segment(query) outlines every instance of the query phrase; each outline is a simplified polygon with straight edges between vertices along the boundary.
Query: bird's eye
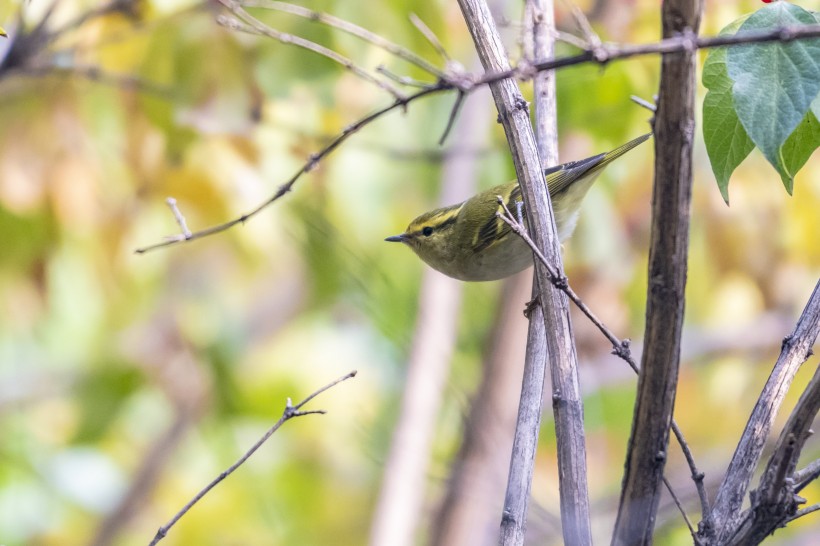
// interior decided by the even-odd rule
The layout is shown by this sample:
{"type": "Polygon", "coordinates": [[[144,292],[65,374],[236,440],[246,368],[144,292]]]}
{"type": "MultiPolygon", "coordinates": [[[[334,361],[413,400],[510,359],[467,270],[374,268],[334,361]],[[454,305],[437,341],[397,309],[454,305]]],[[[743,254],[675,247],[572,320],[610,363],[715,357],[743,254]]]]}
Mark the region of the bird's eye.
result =
{"type": "Polygon", "coordinates": [[[431,236],[433,232],[433,228],[429,226],[427,226],[423,228],[422,233],[425,237],[427,237],[431,236]]]}

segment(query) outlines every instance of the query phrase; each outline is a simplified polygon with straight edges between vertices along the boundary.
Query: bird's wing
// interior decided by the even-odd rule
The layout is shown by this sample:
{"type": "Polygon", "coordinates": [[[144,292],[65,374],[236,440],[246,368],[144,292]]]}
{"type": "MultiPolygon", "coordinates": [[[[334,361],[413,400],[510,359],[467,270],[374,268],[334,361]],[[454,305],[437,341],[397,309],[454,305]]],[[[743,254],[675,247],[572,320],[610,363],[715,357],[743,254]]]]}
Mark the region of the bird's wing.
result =
{"type": "MultiPolygon", "coordinates": [[[[494,214],[486,219],[479,229],[472,245],[474,252],[479,253],[496,244],[508,236],[511,232],[510,226],[494,214]]],[[[513,215],[517,214],[517,203],[522,201],[521,192],[520,187],[516,181],[498,188],[497,195],[501,195],[504,200],[507,207],[513,215]]],[[[505,212],[499,203],[496,212],[505,212]]],[[[495,192],[491,192],[492,199],[496,200],[495,192]]]]}
{"type": "Polygon", "coordinates": [[[563,164],[546,169],[544,173],[547,179],[550,194],[555,195],[564,190],[576,181],[594,174],[598,173],[610,163],[646,140],[650,137],[652,133],[648,133],[632,140],[614,150],[584,159],[563,164]]]}

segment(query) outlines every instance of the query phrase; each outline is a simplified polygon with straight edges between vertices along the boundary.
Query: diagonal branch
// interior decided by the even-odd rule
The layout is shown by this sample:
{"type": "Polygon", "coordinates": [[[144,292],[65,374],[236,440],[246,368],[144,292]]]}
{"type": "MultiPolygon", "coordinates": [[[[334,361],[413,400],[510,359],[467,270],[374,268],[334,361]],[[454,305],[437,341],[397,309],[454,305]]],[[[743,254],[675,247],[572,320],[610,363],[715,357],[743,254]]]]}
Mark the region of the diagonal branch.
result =
{"type": "Polygon", "coordinates": [[[231,0],[219,0],[239,21],[223,16],[217,16],[218,23],[231,29],[247,33],[270,37],[284,44],[297,46],[327,58],[339,64],[358,77],[373,84],[389,93],[397,100],[404,98],[403,94],[391,84],[376,77],[357,65],[350,59],[331,49],[301,37],[279,31],[270,27],[251,15],[240,6],[231,0]]]}
{"type": "Polygon", "coordinates": [[[136,249],[134,253],[141,254],[161,248],[177,244],[196,240],[228,230],[238,224],[243,224],[289,192],[301,177],[315,168],[322,159],[330,154],[352,135],[364,127],[375,121],[385,114],[394,110],[405,107],[410,103],[425,96],[442,92],[451,88],[447,84],[441,83],[435,86],[420,91],[401,100],[396,101],[362,118],[346,128],[319,151],[310,155],[308,159],[288,181],[278,187],[274,194],[248,212],[227,222],[190,233],[184,233],[169,237],[164,241],[136,249]]]}
{"type": "Polygon", "coordinates": [[[717,495],[710,522],[716,537],[725,536],[730,532],[762,453],[763,448],[778,410],[793,379],[800,366],[808,357],[812,346],[820,333],[820,282],[819,280],[793,332],[784,339],[780,355],[753,410],[717,495]]]}
{"type": "MultiPolygon", "coordinates": [[[[502,197],[499,195],[498,201],[504,212],[496,213],[498,217],[508,225],[531,249],[536,257],[547,269],[550,276],[550,282],[558,289],[565,293],[576,306],[610,342],[613,348],[612,353],[626,362],[635,373],[639,374],[639,369],[631,353],[629,340],[620,340],[592,311],[570,286],[566,277],[560,277],[556,271],[537,247],[527,233],[525,227],[513,217],[502,197]]],[[[704,514],[708,514],[708,500],[703,482],[704,474],[698,470],[692,454],[680,428],[673,418],[672,427],[690,469],[703,509],[704,514]]],[[[696,533],[687,515],[683,510],[680,502],[669,481],[664,476],[663,481],[669,493],[680,512],[694,538],[696,533]]]]}
{"type": "Polygon", "coordinates": [[[810,427],[820,408],[820,366],[818,366],[812,379],[791,414],[779,438],[757,490],[752,493],[752,507],[745,512],[739,526],[730,530],[732,534],[728,544],[737,546],[756,545],[788,521],[797,515],[799,505],[807,501],[798,495],[795,486],[794,471],[802,449],[811,432],[810,427]]]}
{"type": "MultiPolygon", "coordinates": [[[[804,25],[779,28],[763,32],[747,32],[735,35],[700,38],[687,33],[649,44],[619,46],[611,44],[603,45],[595,51],[589,50],[574,56],[547,59],[533,63],[526,61],[515,67],[487,72],[477,79],[468,74],[457,73],[444,75],[437,82],[416,93],[400,99],[362,118],[346,128],[324,148],[310,156],[307,161],[293,177],[279,187],[274,194],[249,212],[232,220],[194,232],[188,236],[181,234],[169,237],[165,241],[138,248],[135,252],[140,253],[195,240],[225,231],[248,220],[289,192],[300,177],[314,168],[321,159],[328,155],[353,133],[394,109],[402,108],[422,97],[452,90],[468,94],[480,87],[510,78],[529,80],[537,73],[591,62],[604,65],[615,60],[660,53],[692,52],[699,49],[739,44],[773,41],[786,41],[820,36],[820,25],[804,25]]],[[[7,67],[8,57],[0,67],[0,77],[7,67]]],[[[225,3],[231,0],[218,0],[225,3]]]]}
{"type": "Polygon", "coordinates": [[[377,34],[343,19],[324,13],[314,11],[291,3],[269,0],[241,0],[241,5],[245,7],[254,7],[280,11],[325,24],[357,37],[378,47],[438,78],[444,77],[444,73],[437,67],[420,56],[409,50],[392,42],[377,34]]]}
{"type": "Polygon", "coordinates": [[[295,406],[288,397],[286,406],[280,419],[246,452],[231,466],[222,472],[200,491],[164,525],[159,528],[148,546],[154,546],[165,537],[170,529],[200,500],[217,485],[235,471],[267,441],[284,423],[293,418],[313,414],[324,414],[325,410],[300,410],[304,405],[320,394],[340,383],[355,376],[358,373],[354,370],[315,391],[295,406]]]}

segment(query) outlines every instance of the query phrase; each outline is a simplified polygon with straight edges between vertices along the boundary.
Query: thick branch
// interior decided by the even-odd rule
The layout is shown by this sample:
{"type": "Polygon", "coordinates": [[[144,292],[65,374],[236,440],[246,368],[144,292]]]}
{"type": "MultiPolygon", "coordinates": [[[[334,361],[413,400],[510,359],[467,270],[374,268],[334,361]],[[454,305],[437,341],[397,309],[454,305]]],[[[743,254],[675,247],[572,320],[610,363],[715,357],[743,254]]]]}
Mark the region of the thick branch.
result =
{"type": "Polygon", "coordinates": [[[811,381],[798,402],[779,438],[773,454],[761,479],[760,487],[752,493],[752,507],[745,512],[743,520],[729,543],[730,545],[751,546],[759,543],[797,514],[798,508],[805,500],[797,495],[793,477],[796,465],[805,442],[811,434],[810,427],[820,408],[820,366],[818,366],[811,381]]]}
{"type": "MultiPolygon", "coordinates": [[[[651,544],[665,463],[677,383],[687,264],[695,112],[696,54],[692,51],[663,56],[657,114],[654,125],[656,157],[652,204],[652,219],[645,336],[632,428],[626,459],[624,480],[612,545],[651,544]]],[[[696,0],[665,0],[662,9],[663,34],[666,38],[681,34],[694,41],[703,6],[696,0]]]]}
{"type": "Polygon", "coordinates": [[[820,282],[819,280],[792,334],[784,339],[781,353],[753,410],[717,495],[711,518],[715,537],[724,537],[733,532],[737,515],[777,413],[794,376],[802,363],[808,358],[810,350],[820,332],[820,282]]]}
{"type": "MultiPolygon", "coordinates": [[[[589,521],[583,417],[577,373],[577,360],[570,327],[567,298],[549,283],[547,270],[537,262],[536,274],[544,315],[548,352],[553,373],[553,397],[558,445],[559,471],[564,521],[564,537],[567,544],[587,544],[591,542],[589,521]]],[[[500,120],[504,126],[531,226],[538,246],[558,268],[562,269],[560,253],[551,206],[529,119],[528,106],[514,80],[506,79],[491,85],[500,120]]],[[[506,71],[509,61],[486,3],[480,0],[458,0],[486,72],[506,71]]],[[[516,495],[516,505],[525,507],[530,488],[531,461],[534,456],[538,431],[537,426],[527,434],[526,447],[513,455],[528,458],[529,472],[509,476],[516,495]]],[[[524,515],[505,510],[502,525],[502,544],[519,544],[523,543],[524,515]]],[[[529,423],[537,425],[540,411],[540,394],[532,392],[531,386],[524,385],[519,411],[530,415],[529,423]],[[527,402],[524,392],[531,392],[535,398],[527,402]]],[[[525,377],[540,385],[543,375],[525,369],[525,377]]]]}

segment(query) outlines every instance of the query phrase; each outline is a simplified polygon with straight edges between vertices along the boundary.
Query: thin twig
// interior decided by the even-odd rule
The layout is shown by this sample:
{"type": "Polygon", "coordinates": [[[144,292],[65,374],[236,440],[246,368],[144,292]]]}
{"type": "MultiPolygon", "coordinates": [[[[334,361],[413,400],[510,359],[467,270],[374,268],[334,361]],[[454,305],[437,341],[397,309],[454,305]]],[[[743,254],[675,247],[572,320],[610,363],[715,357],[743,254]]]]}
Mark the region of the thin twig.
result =
{"type": "Polygon", "coordinates": [[[683,507],[680,500],[674,491],[668,479],[664,476],[662,476],[663,482],[674,502],[686,524],[694,541],[695,546],[699,546],[701,542],[697,536],[697,532],[683,507]]]}
{"type": "Polygon", "coordinates": [[[799,518],[820,510],[820,503],[816,503],[816,504],[799,509],[795,514],[787,519],[784,523],[785,524],[789,523],[799,518]]]}
{"type": "Polygon", "coordinates": [[[284,12],[328,25],[332,27],[357,37],[378,47],[438,78],[444,77],[444,72],[423,58],[409,50],[390,41],[381,36],[350,22],[328,14],[314,11],[291,3],[268,0],[241,0],[241,5],[245,7],[252,7],[268,9],[284,12]]]}
{"type": "MultiPolygon", "coordinates": [[[[613,348],[612,353],[626,362],[635,373],[639,373],[639,368],[632,355],[629,340],[620,340],[592,311],[570,286],[566,277],[560,277],[529,236],[522,224],[515,220],[500,195],[499,202],[505,213],[497,213],[498,217],[507,224],[531,248],[538,260],[542,262],[548,271],[554,286],[565,293],[581,312],[592,322],[611,344],[613,348]]],[[[704,473],[698,470],[691,450],[674,418],[670,426],[677,439],[688,465],[699,496],[704,517],[710,512],[710,506],[704,484],[704,473]]],[[[681,512],[689,527],[694,534],[694,529],[685,514],[681,512]]],[[[670,485],[667,481],[667,487],[671,495],[675,497],[670,485]]]]}
{"type": "Polygon", "coordinates": [[[603,44],[598,34],[593,29],[588,19],[581,9],[574,3],[570,0],[565,0],[565,2],[569,7],[574,20],[576,23],[588,45],[587,49],[594,49],[598,48],[603,44]]]}
{"type": "Polygon", "coordinates": [[[456,118],[464,102],[466,95],[464,92],[459,91],[457,95],[456,100],[451,110],[447,124],[438,143],[439,146],[443,145],[453,126],[456,118]]]}
{"type": "Polygon", "coordinates": [[[364,69],[356,65],[353,61],[333,50],[304,38],[276,30],[261,22],[239,6],[234,4],[229,0],[218,0],[236,16],[240,21],[220,14],[216,19],[217,23],[231,29],[247,33],[265,36],[275,39],[284,44],[297,46],[327,58],[339,64],[360,78],[373,84],[391,94],[396,99],[403,98],[403,94],[392,85],[374,76],[364,69]]]}
{"type": "Polygon", "coordinates": [[[421,89],[426,89],[434,85],[427,82],[423,82],[406,76],[401,76],[393,73],[385,65],[378,65],[375,70],[377,72],[398,83],[409,87],[413,87],[421,89]]]}
{"type": "Polygon", "coordinates": [[[161,242],[135,249],[135,253],[142,254],[153,250],[203,238],[229,229],[238,224],[243,224],[289,192],[301,176],[313,170],[323,158],[331,153],[350,136],[379,118],[386,113],[396,109],[406,107],[409,103],[428,95],[442,92],[451,88],[446,82],[440,82],[432,88],[422,90],[401,100],[397,100],[348,126],[322,149],[310,155],[308,159],[288,181],[278,187],[274,194],[250,211],[227,222],[209,227],[199,231],[192,232],[190,237],[172,236],[161,242]]]}
{"type": "Polygon", "coordinates": [[[175,218],[179,226],[183,236],[186,238],[190,238],[192,234],[187,225],[185,218],[178,207],[176,199],[172,197],[168,197],[166,200],[166,204],[170,207],[175,218]]]}
{"type": "Polygon", "coordinates": [[[816,459],[800,470],[795,472],[793,475],[795,493],[798,493],[810,483],[819,477],[820,477],[820,459],[816,459]]]}
{"type": "Polygon", "coordinates": [[[635,95],[630,95],[630,99],[637,104],[645,108],[653,113],[657,111],[657,107],[655,103],[650,102],[642,98],[635,95]]]}
{"type": "Polygon", "coordinates": [[[409,15],[409,20],[414,26],[428,41],[435,50],[445,61],[449,63],[452,60],[438,38],[435,34],[414,12],[409,15]]]}
{"type": "MultiPolygon", "coordinates": [[[[483,85],[513,77],[524,79],[531,78],[536,71],[553,70],[590,62],[605,64],[611,61],[658,53],[669,53],[738,44],[784,40],[788,41],[820,36],[820,25],[801,25],[781,28],[763,32],[749,32],[728,36],[718,36],[710,38],[676,37],[649,44],[619,47],[611,45],[602,46],[607,52],[605,59],[597,60],[589,50],[574,56],[543,60],[533,64],[526,62],[514,68],[486,74],[473,80],[465,76],[456,80],[451,76],[440,79],[436,84],[392,103],[362,118],[344,130],[327,146],[311,156],[295,176],[279,187],[273,195],[250,212],[227,222],[192,233],[190,238],[175,237],[165,241],[136,249],[135,253],[144,253],[155,249],[195,240],[224,231],[249,219],[290,191],[300,176],[313,169],[319,161],[330,153],[351,134],[374,121],[383,115],[397,108],[404,108],[412,102],[425,96],[455,89],[469,94],[483,85]]],[[[226,3],[230,0],[219,0],[226,3]]]]}
{"type": "Polygon", "coordinates": [[[38,78],[51,76],[64,77],[78,77],[92,82],[115,87],[122,90],[134,90],[144,93],[153,95],[163,99],[172,99],[175,92],[169,87],[146,80],[140,77],[129,74],[119,74],[110,72],[94,65],[84,65],[76,64],[69,66],[61,66],[49,63],[43,64],[37,62],[14,67],[6,72],[5,76],[14,76],[38,78]]]}
{"type": "Polygon", "coordinates": [[[231,474],[261,447],[284,423],[293,418],[311,414],[324,414],[326,410],[313,410],[301,411],[301,408],[315,397],[342,382],[355,376],[358,372],[354,370],[315,391],[294,407],[289,397],[282,415],[278,421],[247,451],[231,466],[222,472],[200,491],[178,512],[164,525],[160,527],[148,546],[154,546],[166,536],[171,527],[212,489],[231,474]]]}

